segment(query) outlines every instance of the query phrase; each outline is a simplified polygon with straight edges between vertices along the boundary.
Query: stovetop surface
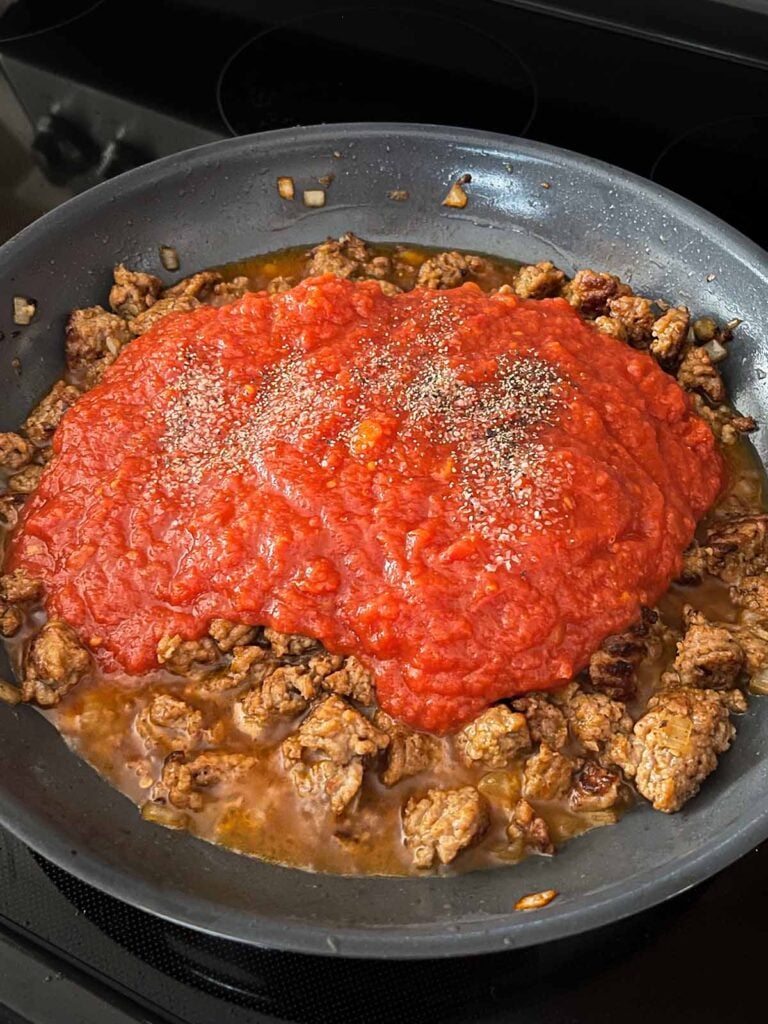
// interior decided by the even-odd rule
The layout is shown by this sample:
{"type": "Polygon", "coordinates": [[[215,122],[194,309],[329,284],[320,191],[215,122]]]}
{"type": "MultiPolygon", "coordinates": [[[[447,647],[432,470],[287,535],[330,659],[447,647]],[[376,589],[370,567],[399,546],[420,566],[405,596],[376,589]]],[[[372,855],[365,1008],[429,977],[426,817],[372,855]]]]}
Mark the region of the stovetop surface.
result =
{"type": "MultiPolygon", "coordinates": [[[[764,183],[768,175],[768,15],[755,0],[650,0],[641,7],[619,0],[493,2],[305,0],[272,8],[239,0],[0,0],[0,242],[37,216],[90,185],[155,157],[231,134],[323,121],[384,120],[447,123],[527,136],[598,157],[639,173],[698,202],[765,246],[768,242],[764,183]]],[[[768,903],[768,844],[686,895],[625,922],[545,947],[448,962],[368,963],[249,949],[159,921],[84,886],[0,831],[0,1023],[180,1021],[196,1024],[277,1021],[318,1024],[411,1020],[421,1022],[590,1022],[666,1020],[708,1022],[743,1019],[742,1007],[762,995],[761,963],[768,903]]]]}

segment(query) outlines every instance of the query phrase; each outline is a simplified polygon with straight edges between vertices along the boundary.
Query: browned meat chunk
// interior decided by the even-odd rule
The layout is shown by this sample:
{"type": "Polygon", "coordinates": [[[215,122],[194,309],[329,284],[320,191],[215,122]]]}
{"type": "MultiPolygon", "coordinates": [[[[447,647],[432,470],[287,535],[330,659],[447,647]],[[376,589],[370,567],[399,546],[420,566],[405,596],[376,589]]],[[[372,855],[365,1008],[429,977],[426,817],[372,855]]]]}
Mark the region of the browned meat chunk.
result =
{"type": "Polygon", "coordinates": [[[623,633],[609,636],[603,642],[600,649],[591,656],[588,670],[591,683],[597,689],[611,696],[624,700],[630,699],[635,694],[637,683],[636,669],[640,663],[648,654],[648,638],[652,628],[658,620],[658,615],[653,609],[643,608],[640,620],[623,633]]]}
{"type": "Polygon", "coordinates": [[[565,281],[565,274],[549,261],[543,261],[534,265],[522,266],[518,271],[514,281],[514,292],[523,299],[538,299],[558,295],[565,281]]]}
{"type": "Polygon", "coordinates": [[[141,711],[136,720],[136,729],[144,741],[151,745],[159,742],[167,744],[172,750],[187,750],[201,737],[203,729],[203,716],[200,710],[169,693],[159,693],[154,695],[150,703],[141,711]]]}
{"type": "Polygon", "coordinates": [[[277,668],[266,676],[261,684],[247,691],[234,705],[234,720],[239,729],[258,739],[270,723],[277,717],[293,716],[306,709],[310,700],[315,696],[316,690],[309,673],[303,665],[290,665],[277,668]]]}
{"type": "Polygon", "coordinates": [[[20,630],[24,620],[22,611],[16,606],[0,599],[0,636],[7,637],[12,637],[20,630]]]}
{"type": "Polygon", "coordinates": [[[11,493],[23,495],[27,495],[33,493],[37,487],[44,467],[36,464],[30,464],[9,478],[7,482],[8,489],[11,493]]]}
{"type": "Polygon", "coordinates": [[[18,470],[27,465],[31,460],[34,450],[29,442],[18,434],[11,432],[2,432],[0,436],[0,468],[12,471],[18,470]]]}
{"type": "Polygon", "coordinates": [[[744,653],[739,643],[728,629],[709,622],[706,616],[687,605],[684,610],[685,634],[677,645],[677,655],[672,666],[681,686],[726,689],[736,685],[744,667],[744,653]]]}
{"type": "Polygon", "coordinates": [[[236,623],[226,619],[213,619],[209,627],[209,634],[215,641],[220,650],[225,653],[230,653],[235,647],[249,645],[254,640],[258,631],[256,627],[236,623]]]}
{"type": "Polygon", "coordinates": [[[666,364],[672,363],[678,359],[684,349],[688,335],[690,319],[690,314],[685,306],[671,307],[658,318],[654,322],[652,326],[652,340],[650,344],[650,350],[657,359],[666,364]]]}
{"type": "Polygon", "coordinates": [[[695,540],[683,554],[683,567],[677,582],[687,586],[698,586],[707,570],[707,553],[695,540]]]}
{"type": "MultiPolygon", "coordinates": [[[[760,675],[762,679],[766,669],[768,669],[768,624],[765,620],[761,619],[736,626],[728,626],[743,652],[745,669],[750,676],[760,675]]],[[[747,613],[751,620],[751,614],[747,613]]],[[[741,691],[730,691],[736,693],[741,691]]]]}
{"type": "Polygon", "coordinates": [[[162,281],[153,275],[129,270],[121,264],[115,267],[113,274],[115,282],[109,294],[109,303],[114,312],[127,319],[133,319],[141,314],[155,303],[163,287],[162,281]]]}
{"type": "Polygon", "coordinates": [[[298,764],[291,769],[291,777],[297,792],[304,799],[314,800],[327,804],[335,815],[342,815],[357,795],[362,785],[364,769],[361,761],[355,760],[347,764],[340,765],[328,760],[323,760],[310,765],[298,764]]]}
{"type": "Polygon", "coordinates": [[[625,325],[620,319],[608,316],[599,316],[594,321],[594,326],[602,333],[607,334],[622,342],[629,342],[629,335],[625,325]]]}
{"type": "Polygon", "coordinates": [[[500,704],[489,708],[459,731],[455,737],[455,745],[460,760],[469,767],[480,766],[491,768],[502,768],[508,766],[521,752],[529,750],[531,746],[531,740],[525,715],[511,710],[506,705],[500,704]]]}
{"type": "Polygon", "coordinates": [[[541,744],[538,751],[526,759],[523,778],[523,795],[528,800],[549,800],[561,798],[570,788],[575,765],[571,759],[552,749],[545,744],[541,744]]]}
{"type": "Polygon", "coordinates": [[[215,644],[209,637],[204,637],[199,640],[184,641],[178,634],[171,637],[164,637],[159,641],[157,649],[157,658],[159,663],[170,672],[180,675],[185,675],[198,666],[214,662],[219,658],[219,653],[215,644]]]}
{"type": "Polygon", "coordinates": [[[266,290],[268,294],[279,294],[288,291],[294,286],[294,282],[289,278],[279,276],[270,280],[267,286],[266,290]]]}
{"type": "Polygon", "coordinates": [[[319,641],[299,634],[285,634],[268,627],[264,631],[264,636],[276,657],[283,658],[289,655],[299,655],[314,651],[319,647],[319,641]]]}
{"type": "Polygon", "coordinates": [[[740,608],[768,616],[768,574],[744,576],[738,583],[730,588],[730,597],[733,604],[740,608]]]}
{"type": "Polygon", "coordinates": [[[40,446],[47,444],[67,409],[76,402],[80,395],[78,389],[62,380],[56,382],[50,391],[33,410],[23,425],[22,430],[33,444],[40,446]]]}
{"type": "Polygon", "coordinates": [[[716,691],[682,688],[662,692],[651,698],[647,712],[636,723],[634,732],[639,744],[634,754],[635,783],[638,790],[656,809],[667,813],[679,810],[685,802],[697,793],[702,782],[717,766],[717,755],[728,749],[735,732],[729,718],[728,708],[716,691]]]}
{"type": "Polygon", "coordinates": [[[356,658],[348,656],[339,669],[325,676],[322,680],[321,685],[326,691],[351,698],[365,705],[371,705],[374,701],[374,691],[372,677],[356,658]]]}
{"type": "Polygon", "coordinates": [[[386,277],[392,271],[391,260],[386,256],[373,256],[366,243],[352,233],[347,233],[337,240],[330,239],[309,251],[306,276],[313,276],[328,274],[343,278],[356,278],[367,277],[379,279],[386,277]]]}
{"type": "Polygon", "coordinates": [[[620,801],[621,776],[618,771],[603,766],[589,759],[582,767],[575,780],[569,796],[569,808],[574,811],[595,811],[606,810],[616,805],[620,801]]]}
{"type": "Polygon", "coordinates": [[[506,832],[511,851],[518,853],[521,857],[526,850],[546,855],[554,854],[554,848],[546,822],[540,817],[536,815],[534,808],[525,800],[519,800],[515,806],[506,832]]]}
{"type": "Polygon", "coordinates": [[[609,311],[608,304],[610,300],[620,296],[631,295],[631,289],[613,274],[597,272],[590,269],[583,269],[578,271],[572,280],[565,287],[563,293],[568,302],[587,318],[607,315],[609,311]]]}
{"type": "Polygon", "coordinates": [[[228,786],[244,777],[257,764],[254,757],[240,753],[227,753],[212,751],[202,753],[188,761],[182,752],[173,752],[166,758],[156,796],[168,799],[174,806],[184,809],[199,810],[203,806],[204,798],[200,790],[221,786],[228,786]]]}
{"type": "Polygon", "coordinates": [[[578,690],[564,707],[570,730],[574,738],[588,751],[597,752],[617,734],[627,735],[632,729],[632,721],[626,710],[624,703],[612,699],[604,693],[588,693],[578,690]]]}
{"type": "Polygon", "coordinates": [[[323,682],[326,678],[342,669],[345,660],[343,656],[332,654],[323,650],[318,653],[311,655],[306,662],[306,666],[311,676],[313,681],[318,687],[322,687],[323,682]]]}
{"type": "Polygon", "coordinates": [[[525,715],[531,739],[535,743],[545,743],[553,749],[559,750],[565,746],[568,740],[568,728],[566,719],[559,707],[552,703],[546,695],[539,693],[532,693],[513,701],[512,708],[525,715]]]}
{"type": "Polygon", "coordinates": [[[736,582],[743,576],[756,574],[768,570],[768,515],[758,514],[735,517],[715,524],[709,529],[707,536],[707,559],[709,572],[730,583],[736,582]]]}
{"type": "Polygon", "coordinates": [[[621,321],[626,330],[629,342],[636,347],[645,347],[649,344],[655,316],[652,303],[648,298],[625,294],[610,299],[608,303],[610,316],[621,321]]]}
{"type": "Polygon", "coordinates": [[[726,445],[731,445],[737,442],[742,435],[755,431],[759,427],[753,417],[740,415],[727,405],[711,406],[699,395],[694,393],[692,396],[695,409],[699,416],[707,422],[716,438],[726,445]]]}
{"type": "Polygon", "coordinates": [[[372,756],[385,749],[390,741],[388,735],[377,728],[357,710],[336,695],[331,695],[315,706],[301,725],[297,733],[291,735],[284,742],[282,748],[287,762],[300,760],[304,751],[310,751],[337,764],[347,764],[354,759],[372,756]]]}
{"type": "Polygon", "coordinates": [[[248,277],[243,276],[239,276],[227,281],[222,281],[214,286],[212,295],[207,299],[207,304],[217,307],[221,307],[237,300],[241,298],[250,290],[248,277]]]}
{"type": "Polygon", "coordinates": [[[179,312],[189,312],[200,307],[201,303],[192,296],[179,296],[159,299],[148,309],[129,320],[129,326],[134,335],[140,335],[146,332],[166,316],[179,312]]]}
{"type": "Polygon", "coordinates": [[[76,310],[71,313],[67,323],[65,339],[65,348],[67,365],[70,370],[75,371],[92,364],[101,364],[99,368],[100,372],[115,360],[122,347],[131,340],[132,334],[125,320],[121,317],[104,309],[100,306],[76,310]]]}
{"type": "Polygon", "coordinates": [[[265,678],[279,666],[270,652],[261,647],[248,645],[235,647],[232,651],[232,657],[229,665],[212,671],[195,672],[185,688],[191,694],[204,697],[217,695],[247,683],[252,686],[262,683],[265,678]]]}
{"type": "Polygon", "coordinates": [[[677,379],[680,386],[689,391],[700,391],[714,403],[718,404],[724,402],[727,396],[724,382],[717,367],[713,364],[708,352],[702,348],[691,347],[683,358],[678,369],[677,379]]]}
{"type": "Polygon", "coordinates": [[[377,710],[374,719],[375,726],[388,735],[390,741],[386,750],[385,765],[381,778],[385,785],[392,786],[404,778],[413,776],[432,767],[438,759],[440,752],[440,743],[436,738],[430,735],[413,731],[396,721],[383,711],[377,710]]]}
{"type": "Polygon", "coordinates": [[[0,597],[6,601],[13,603],[18,603],[36,601],[42,596],[43,588],[41,581],[29,575],[25,569],[21,568],[0,577],[0,597]]]}
{"type": "Polygon", "coordinates": [[[405,844],[410,851],[415,865],[420,868],[429,868],[436,858],[445,865],[455,859],[459,852],[481,837],[488,827],[489,819],[485,801],[474,787],[466,786],[456,789],[431,789],[422,797],[413,796],[406,803],[403,812],[403,828],[405,844]]]}
{"type": "Polygon", "coordinates": [[[453,251],[441,253],[426,260],[419,269],[415,287],[434,290],[439,289],[449,289],[457,287],[474,275],[481,273],[486,269],[486,263],[482,258],[453,251]]]}
{"type": "Polygon", "coordinates": [[[7,529],[11,529],[17,524],[19,507],[22,500],[21,496],[12,494],[0,495],[0,526],[7,529]]]}
{"type": "Polygon", "coordinates": [[[162,299],[173,299],[177,298],[190,299],[195,299],[202,303],[206,303],[215,293],[215,288],[224,283],[221,274],[215,271],[206,270],[183,279],[176,284],[164,290],[162,294],[162,299]]]}
{"type": "Polygon", "coordinates": [[[90,670],[90,656],[68,624],[60,620],[51,620],[44,625],[31,644],[25,659],[25,676],[22,686],[22,700],[46,707],[55,706],[90,670]]]}

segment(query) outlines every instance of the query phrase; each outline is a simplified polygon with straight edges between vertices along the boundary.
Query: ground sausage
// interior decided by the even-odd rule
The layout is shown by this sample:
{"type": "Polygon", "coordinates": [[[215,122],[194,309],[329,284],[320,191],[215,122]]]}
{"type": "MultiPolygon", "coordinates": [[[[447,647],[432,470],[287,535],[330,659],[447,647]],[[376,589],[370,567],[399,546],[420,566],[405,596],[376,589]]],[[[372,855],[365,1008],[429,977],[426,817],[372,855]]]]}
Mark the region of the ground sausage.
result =
{"type": "Polygon", "coordinates": [[[203,712],[170,693],[159,693],[154,695],[150,702],[139,714],[136,719],[136,730],[145,742],[150,745],[163,741],[174,750],[187,750],[201,737],[203,729],[203,712]]]}
{"type": "Polygon", "coordinates": [[[348,657],[338,669],[324,676],[321,682],[322,688],[329,692],[354,699],[364,705],[371,705],[374,701],[374,693],[373,680],[371,675],[355,657],[348,657]]]}
{"type": "Polygon", "coordinates": [[[460,759],[466,766],[481,766],[489,768],[502,768],[508,766],[521,752],[531,749],[531,740],[525,715],[511,710],[506,705],[501,704],[488,708],[455,735],[455,746],[460,759]]]}
{"type": "Polygon", "coordinates": [[[719,371],[704,348],[691,347],[683,358],[678,369],[677,376],[678,383],[687,391],[698,391],[702,393],[712,402],[718,404],[724,402],[727,396],[724,382],[719,371]]]}
{"type": "Polygon", "coordinates": [[[549,800],[562,798],[570,787],[575,764],[571,759],[554,750],[544,743],[540,745],[538,751],[529,757],[525,763],[523,779],[523,796],[530,800],[549,800]]]}
{"type": "Polygon", "coordinates": [[[314,276],[328,273],[341,278],[360,278],[369,277],[379,279],[386,277],[392,270],[391,261],[388,256],[374,256],[364,241],[351,233],[347,233],[337,240],[329,239],[309,251],[307,259],[306,276],[314,276]]]}
{"type": "Polygon", "coordinates": [[[166,758],[156,796],[161,798],[165,797],[175,806],[182,809],[200,810],[203,805],[204,799],[201,790],[221,785],[230,785],[244,776],[252,769],[256,762],[254,757],[240,753],[226,753],[215,751],[207,751],[188,761],[182,752],[173,752],[166,758]]]}
{"type": "Polygon", "coordinates": [[[486,268],[486,263],[482,258],[453,251],[441,253],[426,260],[419,269],[415,287],[435,290],[440,289],[449,289],[457,287],[472,276],[483,272],[486,268]]]}
{"type": "Polygon", "coordinates": [[[120,264],[115,267],[113,272],[114,282],[109,295],[109,303],[114,312],[127,319],[133,319],[141,314],[155,303],[163,287],[162,281],[156,276],[141,272],[128,270],[124,265],[120,264]]]}
{"type": "Polygon", "coordinates": [[[459,853],[482,835],[488,827],[489,819],[486,803],[474,787],[466,786],[455,789],[429,789],[423,797],[413,796],[406,803],[403,812],[403,829],[405,845],[410,850],[415,866],[428,869],[436,858],[443,864],[450,863],[459,853]]]}
{"type": "Polygon", "coordinates": [[[31,576],[24,568],[19,568],[0,577],[0,598],[11,603],[16,603],[36,601],[41,598],[43,591],[42,581],[31,576]]]}
{"type": "Polygon", "coordinates": [[[125,320],[121,317],[104,309],[100,305],[88,308],[74,310],[68,318],[65,337],[65,349],[67,365],[70,370],[76,371],[93,364],[101,364],[101,371],[115,359],[123,346],[131,340],[132,334],[125,320]]]}
{"type": "Polygon", "coordinates": [[[281,658],[291,655],[301,655],[318,649],[318,640],[298,634],[285,634],[268,627],[264,631],[265,640],[269,643],[273,653],[276,657],[281,658]]]}
{"type": "Polygon", "coordinates": [[[37,405],[24,423],[21,429],[34,445],[42,446],[47,444],[67,409],[77,401],[81,393],[77,388],[61,380],[56,382],[50,391],[37,405]]]}
{"type": "Polygon", "coordinates": [[[201,303],[192,296],[173,296],[162,298],[155,302],[148,308],[129,320],[129,327],[134,335],[140,335],[146,332],[166,316],[178,312],[188,312],[200,307],[201,303]]]}
{"type": "Polygon", "coordinates": [[[569,808],[574,811],[599,811],[606,810],[616,805],[620,800],[621,777],[619,771],[599,764],[591,760],[587,760],[577,775],[569,796],[569,808]]]}
{"type": "Polygon", "coordinates": [[[385,753],[384,769],[381,775],[382,782],[387,786],[393,786],[402,779],[415,775],[432,767],[439,757],[440,745],[436,738],[428,734],[416,732],[403,725],[381,710],[377,710],[374,719],[375,726],[388,735],[390,741],[385,753]]]}
{"type": "Polygon", "coordinates": [[[532,693],[513,701],[512,706],[514,710],[525,714],[531,739],[535,743],[543,742],[555,750],[560,750],[565,746],[568,740],[568,728],[566,719],[561,709],[551,702],[545,694],[539,693],[532,693]]]}
{"type": "Polygon", "coordinates": [[[5,470],[16,471],[27,465],[33,456],[34,450],[31,444],[24,438],[18,434],[11,432],[2,432],[0,436],[0,468],[5,470]]]}
{"type": "Polygon", "coordinates": [[[356,757],[362,758],[375,755],[390,743],[387,734],[376,727],[358,711],[338,696],[332,694],[316,705],[301,725],[297,733],[291,735],[284,741],[282,749],[287,761],[300,760],[303,750],[311,751],[338,764],[346,764],[356,757]]]}
{"type": "Polygon", "coordinates": [[[629,342],[635,347],[644,348],[649,344],[655,317],[652,303],[649,299],[639,296],[625,294],[609,299],[608,304],[610,316],[620,321],[625,328],[629,342]]]}
{"type": "Polygon", "coordinates": [[[170,637],[165,637],[160,640],[157,647],[157,660],[167,670],[178,675],[186,675],[195,667],[214,662],[218,659],[219,653],[213,640],[208,637],[204,637],[199,640],[185,641],[178,635],[170,637]]]}
{"type": "Polygon", "coordinates": [[[648,652],[647,639],[659,616],[654,610],[644,607],[639,621],[623,633],[609,636],[603,642],[599,650],[591,656],[588,669],[590,681],[595,688],[610,696],[624,700],[632,699],[636,691],[637,682],[636,669],[648,652]]]}
{"type": "Polygon", "coordinates": [[[547,823],[537,815],[532,805],[522,798],[514,806],[509,823],[506,830],[506,834],[511,849],[521,855],[526,851],[547,855],[554,854],[554,848],[547,823]]]}
{"type": "Polygon", "coordinates": [[[650,351],[659,361],[665,364],[674,363],[682,353],[688,336],[690,317],[689,311],[685,306],[671,307],[652,323],[652,339],[650,345],[650,351]]]}
{"type": "Polygon", "coordinates": [[[68,624],[60,620],[50,620],[42,628],[32,642],[25,658],[25,675],[22,685],[22,700],[38,704],[42,707],[52,707],[59,703],[62,697],[87,675],[91,666],[90,656],[68,624]]]}
{"type": "Polygon", "coordinates": [[[655,809],[668,813],[679,810],[685,802],[697,793],[702,782],[717,766],[717,755],[728,749],[735,731],[729,719],[728,708],[716,691],[688,688],[662,692],[651,698],[646,712],[635,725],[634,734],[639,743],[635,753],[635,784],[640,794],[650,801],[655,809]]]}
{"type": "Polygon", "coordinates": [[[619,278],[612,274],[599,272],[589,269],[582,269],[577,272],[572,280],[565,287],[563,293],[568,302],[573,306],[586,318],[593,318],[607,315],[609,311],[608,304],[610,300],[623,295],[631,295],[631,290],[629,286],[621,282],[619,278]]]}
{"type": "Polygon", "coordinates": [[[686,630],[683,637],[677,644],[677,655],[672,666],[681,686],[723,689],[735,686],[744,667],[744,653],[738,641],[727,628],[711,623],[704,614],[687,605],[683,613],[686,630]]]}
{"type": "Polygon", "coordinates": [[[275,718],[296,715],[305,710],[309,702],[315,695],[315,687],[306,668],[299,665],[289,665],[279,667],[265,677],[261,684],[249,690],[234,704],[234,719],[238,728],[255,738],[259,738],[265,729],[275,718]]]}
{"type": "Polygon", "coordinates": [[[258,632],[256,627],[236,623],[226,619],[219,618],[211,621],[209,628],[209,634],[214,640],[219,649],[225,653],[230,653],[235,647],[249,645],[255,638],[258,632]]]}
{"type": "Polygon", "coordinates": [[[632,721],[626,710],[624,703],[614,700],[604,693],[588,693],[578,690],[563,707],[572,736],[588,751],[597,752],[617,734],[628,734],[632,728],[632,721]]]}
{"type": "Polygon", "coordinates": [[[528,265],[520,267],[514,279],[514,292],[523,299],[538,299],[558,295],[565,281],[565,274],[549,261],[544,261],[533,265],[528,265]]]}
{"type": "Polygon", "coordinates": [[[708,571],[729,583],[735,583],[743,576],[756,574],[768,570],[768,515],[761,514],[734,517],[715,524],[708,530],[706,539],[708,571]]]}

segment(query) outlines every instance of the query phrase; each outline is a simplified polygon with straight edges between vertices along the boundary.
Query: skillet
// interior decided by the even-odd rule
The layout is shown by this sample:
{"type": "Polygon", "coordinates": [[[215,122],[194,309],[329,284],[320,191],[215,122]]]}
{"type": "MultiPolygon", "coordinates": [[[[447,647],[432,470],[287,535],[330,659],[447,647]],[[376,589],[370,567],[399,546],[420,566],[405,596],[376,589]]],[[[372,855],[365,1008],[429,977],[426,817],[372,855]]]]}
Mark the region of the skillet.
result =
{"type": "MultiPolygon", "coordinates": [[[[686,304],[697,313],[746,320],[727,365],[729,392],[742,412],[768,422],[768,259],[758,247],[714,217],[676,195],[609,165],[534,142],[465,129],[399,124],[349,124],[282,130],[220,142],[163,159],[108,182],[57,208],[0,248],[0,430],[14,429],[62,371],[63,324],[69,309],[104,302],[115,261],[159,274],[158,245],[176,246],[183,273],[352,230],[365,238],[481,250],[531,262],[550,258],[567,272],[588,266],[618,273],[640,292],[686,304]],[[327,174],[335,175],[322,210],[279,200],[275,177],[292,175],[299,193],[327,174]],[[38,312],[31,326],[20,330],[11,323],[11,296],[18,293],[38,300],[38,312]],[[451,182],[469,172],[469,204],[461,211],[440,205],[451,182]],[[405,203],[387,199],[393,188],[410,192],[405,203]]],[[[638,808],[614,828],[594,830],[551,860],[533,857],[513,868],[442,878],[405,879],[321,876],[256,861],[142,821],[133,805],[67,749],[55,729],[33,708],[0,706],[0,822],[45,857],[98,888],[145,910],[193,928],[247,943],[318,954],[405,958],[460,955],[531,945],[608,923],[664,900],[718,871],[768,836],[768,701],[755,700],[737,723],[738,739],[696,801],[672,817],[638,808]],[[529,915],[511,910],[519,895],[549,888],[561,894],[548,908],[529,915]]],[[[768,429],[755,435],[761,459],[768,457],[768,429]]]]}

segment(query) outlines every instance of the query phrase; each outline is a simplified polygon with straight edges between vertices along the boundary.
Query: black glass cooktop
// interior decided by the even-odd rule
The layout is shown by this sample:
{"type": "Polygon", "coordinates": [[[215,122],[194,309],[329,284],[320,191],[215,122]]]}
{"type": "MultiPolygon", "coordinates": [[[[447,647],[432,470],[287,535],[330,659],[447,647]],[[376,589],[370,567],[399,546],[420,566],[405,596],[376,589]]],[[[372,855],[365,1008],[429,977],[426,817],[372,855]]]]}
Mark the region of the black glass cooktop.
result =
{"type": "MultiPolygon", "coordinates": [[[[708,208],[763,245],[768,245],[764,183],[768,176],[768,10],[761,0],[579,0],[462,0],[324,0],[270,4],[236,0],[0,0],[0,241],[78,191],[158,156],[234,134],[300,124],[354,120],[399,120],[456,124],[527,136],[595,156],[642,174],[708,208]]],[[[546,947],[451,962],[369,964],[248,949],[155,920],[88,888],[0,831],[0,1023],[182,1021],[191,1024],[281,1021],[312,1024],[363,1022],[614,1022],[743,1020],[762,990],[761,966],[768,901],[768,845],[753,853],[706,884],[628,922],[546,947]]]]}

